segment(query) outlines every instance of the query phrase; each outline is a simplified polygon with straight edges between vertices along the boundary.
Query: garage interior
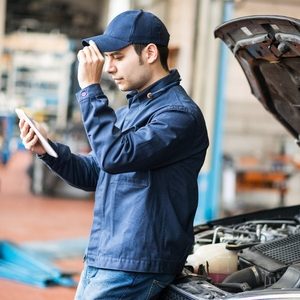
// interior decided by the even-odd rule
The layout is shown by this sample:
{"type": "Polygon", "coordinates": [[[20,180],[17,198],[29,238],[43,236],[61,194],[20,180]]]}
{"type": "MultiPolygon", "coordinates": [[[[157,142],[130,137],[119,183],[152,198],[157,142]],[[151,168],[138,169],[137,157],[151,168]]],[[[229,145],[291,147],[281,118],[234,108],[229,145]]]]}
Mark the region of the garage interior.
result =
{"type": "MultiPolygon", "coordinates": [[[[205,165],[199,176],[199,202],[195,225],[213,219],[262,209],[299,204],[300,148],[282,126],[269,115],[251,93],[245,77],[231,53],[225,53],[225,58],[220,58],[220,41],[213,39],[213,29],[227,19],[243,16],[259,14],[283,15],[300,18],[300,5],[298,0],[210,0],[196,1],[166,0],[162,1],[150,0],[122,1],[122,5],[116,0],[50,0],[0,0],[0,229],[0,243],[11,242],[42,257],[77,281],[83,264],[82,259],[92,221],[93,207],[93,194],[70,187],[54,175],[35,157],[25,150],[19,138],[18,120],[13,110],[21,105],[35,119],[46,124],[54,140],[64,141],[74,152],[87,153],[90,149],[81,122],[81,118],[74,94],[79,90],[76,72],[76,53],[81,47],[81,38],[102,33],[108,21],[122,10],[141,8],[152,11],[161,17],[170,29],[171,36],[170,55],[170,65],[178,69],[183,78],[182,83],[202,109],[208,125],[211,145],[205,165]],[[219,67],[224,62],[223,72],[219,67]]],[[[38,287],[30,283],[2,278],[0,270],[0,300],[21,299],[74,299],[75,287],[57,286],[38,287]]],[[[102,83],[114,109],[126,103],[123,96],[109,77],[104,77],[102,83]]]]}

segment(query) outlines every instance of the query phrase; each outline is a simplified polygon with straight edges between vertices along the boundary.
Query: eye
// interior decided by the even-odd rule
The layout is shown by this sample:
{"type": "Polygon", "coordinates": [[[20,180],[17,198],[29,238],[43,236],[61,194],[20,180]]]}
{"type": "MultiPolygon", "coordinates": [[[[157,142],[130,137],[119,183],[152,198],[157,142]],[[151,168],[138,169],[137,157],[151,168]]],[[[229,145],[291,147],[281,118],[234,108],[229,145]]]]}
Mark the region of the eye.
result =
{"type": "Polygon", "coordinates": [[[115,54],[114,59],[118,61],[122,59],[123,57],[123,55],[116,55],[115,54]]]}

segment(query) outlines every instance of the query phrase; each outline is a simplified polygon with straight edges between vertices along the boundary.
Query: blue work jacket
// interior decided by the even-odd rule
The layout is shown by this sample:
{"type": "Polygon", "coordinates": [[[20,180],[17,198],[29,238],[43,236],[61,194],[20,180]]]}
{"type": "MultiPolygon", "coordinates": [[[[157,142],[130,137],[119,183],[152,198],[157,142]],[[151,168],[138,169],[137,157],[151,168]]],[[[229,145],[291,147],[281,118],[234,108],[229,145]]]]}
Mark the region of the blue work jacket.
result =
{"type": "Polygon", "coordinates": [[[173,274],[180,272],[191,249],[194,240],[193,231],[193,221],[198,201],[197,177],[205,158],[208,140],[205,122],[199,107],[194,103],[179,84],[180,78],[177,71],[173,70],[169,75],[158,81],[141,93],[133,92],[127,94],[128,105],[116,111],[109,107],[109,103],[99,84],[92,85],[80,91],[77,96],[85,129],[92,151],[87,156],[72,154],[68,146],[57,143],[51,143],[59,155],[57,159],[45,154],[42,158],[49,167],[70,184],[88,191],[95,191],[94,218],[86,254],[86,264],[95,267],[128,271],[169,273],[173,274]]]}

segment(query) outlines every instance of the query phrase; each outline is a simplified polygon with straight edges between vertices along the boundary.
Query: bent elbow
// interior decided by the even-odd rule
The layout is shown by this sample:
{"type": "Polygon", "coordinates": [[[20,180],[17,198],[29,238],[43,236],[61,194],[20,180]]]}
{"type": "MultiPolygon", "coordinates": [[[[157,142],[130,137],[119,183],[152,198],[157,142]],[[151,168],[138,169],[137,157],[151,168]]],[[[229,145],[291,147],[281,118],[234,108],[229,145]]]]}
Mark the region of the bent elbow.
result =
{"type": "Polygon", "coordinates": [[[120,173],[120,170],[118,166],[115,165],[117,164],[103,162],[101,165],[102,165],[102,170],[106,172],[106,173],[115,174],[120,173]]]}
{"type": "Polygon", "coordinates": [[[102,170],[106,172],[106,173],[115,174],[122,172],[124,172],[123,167],[122,168],[123,164],[118,160],[115,160],[110,157],[104,157],[101,162],[101,166],[102,170]]]}

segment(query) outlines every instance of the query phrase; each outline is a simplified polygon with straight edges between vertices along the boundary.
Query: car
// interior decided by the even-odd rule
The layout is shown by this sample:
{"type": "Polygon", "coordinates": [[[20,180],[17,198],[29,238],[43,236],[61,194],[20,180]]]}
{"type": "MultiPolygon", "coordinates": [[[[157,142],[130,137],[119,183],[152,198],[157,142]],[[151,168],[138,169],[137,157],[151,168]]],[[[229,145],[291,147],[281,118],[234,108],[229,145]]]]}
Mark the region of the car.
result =
{"type": "MultiPolygon", "coordinates": [[[[164,292],[161,299],[179,300],[194,299],[300,299],[300,205],[281,207],[214,220],[194,227],[195,239],[193,251],[188,257],[183,272],[164,292]]],[[[226,44],[236,58],[244,72],[253,94],[267,111],[271,113],[286,129],[300,146],[300,20],[284,16],[257,15],[243,17],[231,20],[217,27],[214,34],[226,44]]]]}

